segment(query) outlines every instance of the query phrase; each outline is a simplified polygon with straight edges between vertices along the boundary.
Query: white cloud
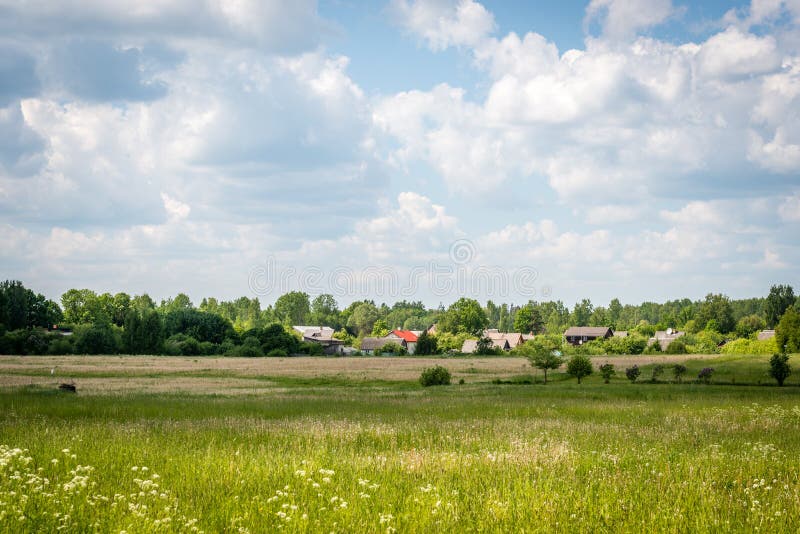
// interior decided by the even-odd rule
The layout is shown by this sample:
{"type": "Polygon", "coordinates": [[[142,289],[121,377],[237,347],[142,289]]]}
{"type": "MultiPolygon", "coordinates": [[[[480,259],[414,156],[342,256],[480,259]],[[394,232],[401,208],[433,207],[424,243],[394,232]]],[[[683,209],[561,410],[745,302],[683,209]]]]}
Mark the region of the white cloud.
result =
{"type": "Polygon", "coordinates": [[[162,191],[161,197],[166,211],[170,219],[185,219],[189,214],[191,210],[189,205],[172,198],[162,191]]]}
{"type": "Polygon", "coordinates": [[[779,206],[779,214],[782,220],[789,222],[800,222],[800,193],[796,192],[791,196],[787,197],[779,206]]]}
{"type": "Polygon", "coordinates": [[[781,55],[777,48],[776,39],[770,35],[759,37],[753,34],[745,33],[734,27],[729,27],[724,31],[712,36],[702,45],[698,55],[698,65],[700,74],[707,77],[728,79],[774,72],[781,64],[781,55]]]}
{"type": "Polygon", "coordinates": [[[479,43],[495,29],[494,17],[479,3],[472,0],[395,0],[392,4],[392,8],[401,25],[424,40],[430,49],[437,51],[453,46],[473,46],[479,43]]]}
{"type": "Polygon", "coordinates": [[[603,205],[599,206],[594,206],[590,207],[586,210],[585,217],[586,222],[593,225],[602,225],[631,222],[640,218],[643,214],[643,210],[640,206],[624,205],[603,205]]]}
{"type": "Polygon", "coordinates": [[[601,23],[604,37],[616,39],[631,37],[640,31],[662,23],[675,14],[675,9],[672,5],[671,0],[591,0],[586,9],[586,23],[599,19],[601,23]]]}

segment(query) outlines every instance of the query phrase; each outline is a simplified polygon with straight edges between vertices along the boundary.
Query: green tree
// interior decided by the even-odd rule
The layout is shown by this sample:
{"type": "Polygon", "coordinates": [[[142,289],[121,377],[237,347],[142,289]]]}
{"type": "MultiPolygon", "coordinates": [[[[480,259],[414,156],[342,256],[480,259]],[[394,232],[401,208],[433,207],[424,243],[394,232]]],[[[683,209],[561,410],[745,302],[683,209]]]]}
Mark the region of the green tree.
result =
{"type": "Polygon", "coordinates": [[[427,331],[424,329],[418,337],[415,352],[418,355],[433,355],[438,353],[438,341],[436,336],[429,335],[427,331]]]}
{"type": "Polygon", "coordinates": [[[358,336],[365,336],[371,333],[375,324],[378,319],[378,311],[375,305],[370,302],[362,302],[353,309],[347,321],[347,326],[355,331],[358,336]]]}
{"type": "Polygon", "coordinates": [[[710,321],[714,320],[720,333],[728,333],[734,330],[735,324],[732,308],[729,297],[719,294],[708,294],[705,299],[701,304],[695,319],[698,327],[701,330],[705,329],[710,321]]]}
{"type": "Polygon", "coordinates": [[[540,310],[532,304],[529,303],[517,310],[514,321],[513,326],[514,331],[517,332],[537,334],[541,334],[544,327],[544,322],[540,310]]]}
{"type": "Polygon", "coordinates": [[[593,370],[591,360],[586,356],[580,354],[576,354],[571,358],[567,364],[567,374],[568,374],[577,378],[579,385],[583,378],[592,374],[593,370]]]}
{"type": "Polygon", "coordinates": [[[623,311],[623,307],[619,299],[615,298],[611,300],[608,309],[608,318],[610,322],[610,325],[614,327],[615,329],[619,329],[619,324],[623,311]]]}
{"type": "Polygon", "coordinates": [[[94,291],[87,289],[70,289],[62,295],[61,300],[63,309],[64,319],[67,323],[76,324],[88,324],[111,323],[111,316],[109,303],[113,301],[113,297],[107,294],[108,298],[100,298],[94,291]]]}
{"type": "Polygon", "coordinates": [[[377,337],[384,337],[388,335],[390,331],[386,321],[382,319],[378,319],[374,324],[371,333],[372,336],[377,337]]]}
{"type": "Polygon", "coordinates": [[[340,312],[335,298],[330,294],[320,294],[311,301],[311,316],[310,321],[315,326],[328,326],[332,328],[337,329],[341,327],[340,312]]]}
{"type": "Polygon", "coordinates": [[[793,306],[790,306],[783,315],[775,328],[776,332],[775,337],[778,348],[781,352],[792,353],[800,352],[800,315],[793,306]]]}
{"type": "Polygon", "coordinates": [[[788,285],[773,285],[770,290],[769,294],[764,305],[764,311],[766,318],[766,323],[769,328],[775,328],[781,318],[789,307],[793,305],[795,301],[795,297],[792,286],[788,285]]]}
{"type": "Polygon", "coordinates": [[[750,337],[753,334],[765,328],[766,322],[760,316],[753,314],[741,318],[737,323],[735,331],[736,331],[737,336],[744,338],[750,337]]]}
{"type": "Polygon", "coordinates": [[[292,291],[279,297],[275,303],[275,315],[279,322],[290,325],[305,325],[310,312],[309,296],[304,292],[292,291]]]}
{"type": "Polygon", "coordinates": [[[770,370],[768,374],[778,382],[778,386],[782,387],[786,378],[791,374],[791,368],[788,362],[789,358],[787,354],[773,354],[770,360],[770,370]]]}
{"type": "Polygon", "coordinates": [[[142,310],[128,309],[124,324],[123,338],[125,349],[131,354],[158,354],[162,352],[164,340],[164,324],[161,315],[153,309],[146,309],[142,310]]]}
{"type": "Polygon", "coordinates": [[[160,307],[161,311],[165,313],[182,310],[189,310],[194,309],[193,303],[192,303],[190,298],[185,293],[179,293],[176,297],[165,300],[162,300],[160,307]]]}
{"type": "Polygon", "coordinates": [[[489,323],[484,310],[476,300],[462,297],[450,306],[447,310],[440,318],[437,329],[444,332],[449,332],[454,334],[461,333],[468,333],[476,336],[480,336],[489,323]]]}
{"type": "Polygon", "coordinates": [[[590,321],[591,316],[594,310],[594,307],[589,299],[583,299],[580,303],[576,303],[573,309],[571,321],[574,326],[588,326],[590,321]]]}
{"type": "Polygon", "coordinates": [[[610,383],[610,380],[616,372],[613,364],[609,363],[605,363],[599,367],[600,372],[603,379],[606,384],[610,383]]]}
{"type": "Polygon", "coordinates": [[[528,341],[514,349],[512,353],[525,356],[533,367],[543,370],[544,376],[544,383],[547,384],[547,371],[558,369],[563,362],[560,350],[562,345],[560,336],[548,335],[542,335],[528,341]]]}

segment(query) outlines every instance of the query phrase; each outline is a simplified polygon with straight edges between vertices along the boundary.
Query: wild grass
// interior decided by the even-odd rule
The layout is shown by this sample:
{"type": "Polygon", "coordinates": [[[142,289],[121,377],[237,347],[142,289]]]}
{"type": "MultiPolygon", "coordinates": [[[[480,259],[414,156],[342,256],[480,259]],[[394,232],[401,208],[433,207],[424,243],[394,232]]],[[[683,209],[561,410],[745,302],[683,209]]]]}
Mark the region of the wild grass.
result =
{"type": "MultiPolygon", "coordinates": [[[[623,372],[607,386],[595,375],[580,386],[570,379],[546,385],[491,384],[496,375],[466,372],[468,384],[426,388],[410,381],[296,376],[271,377],[257,394],[209,394],[200,387],[183,393],[103,392],[76,395],[59,392],[49,384],[0,390],[0,532],[85,531],[116,532],[277,532],[430,532],[475,531],[504,532],[721,532],[797,532],[800,528],[800,392],[797,387],[706,385],[691,383],[628,384],[623,372]]],[[[716,359],[712,365],[751,383],[764,369],[750,361],[716,359]]],[[[709,363],[687,362],[689,379],[694,367],[709,363]]]]}

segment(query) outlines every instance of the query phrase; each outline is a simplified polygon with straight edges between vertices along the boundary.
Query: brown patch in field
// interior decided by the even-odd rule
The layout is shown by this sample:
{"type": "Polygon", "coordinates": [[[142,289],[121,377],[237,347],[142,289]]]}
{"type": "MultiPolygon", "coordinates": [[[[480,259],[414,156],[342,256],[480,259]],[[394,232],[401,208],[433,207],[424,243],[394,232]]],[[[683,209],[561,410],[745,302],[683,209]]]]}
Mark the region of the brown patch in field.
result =
{"type": "MultiPolygon", "coordinates": [[[[16,387],[33,384],[42,385],[72,380],[79,384],[79,390],[102,393],[139,391],[156,392],[235,393],[255,393],[267,390],[275,391],[275,384],[265,381],[263,377],[320,378],[356,380],[416,381],[424,368],[441,365],[449,369],[456,381],[462,378],[467,382],[483,382],[536,372],[524,357],[457,358],[367,357],[332,358],[316,357],[255,358],[120,356],[0,356],[0,387],[16,387]],[[87,374],[101,374],[109,377],[81,376],[87,374]]],[[[694,359],[716,357],[705,355],[650,355],[646,356],[593,356],[595,367],[607,362],[617,366],[644,365],[655,363],[671,364],[694,359]]]]}

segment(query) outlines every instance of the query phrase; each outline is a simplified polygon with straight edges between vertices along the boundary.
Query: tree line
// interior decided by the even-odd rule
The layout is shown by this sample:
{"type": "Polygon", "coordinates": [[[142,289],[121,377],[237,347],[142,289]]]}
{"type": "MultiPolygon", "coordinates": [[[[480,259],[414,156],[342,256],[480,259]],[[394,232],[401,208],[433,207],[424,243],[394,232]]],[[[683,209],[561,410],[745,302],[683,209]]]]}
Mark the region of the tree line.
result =
{"type": "MultiPolygon", "coordinates": [[[[795,315],[800,303],[790,285],[774,285],[767,296],[736,300],[720,294],[710,294],[701,300],[680,299],[659,303],[623,304],[616,297],[606,306],[596,306],[587,298],[569,308],[561,301],[531,301],[521,305],[489,302],[484,305],[473,299],[462,297],[447,307],[427,308],[422,302],[404,300],[389,304],[360,299],[341,309],[332,294],[312,296],[295,290],[279,296],[273,304],[263,307],[257,298],[242,297],[228,302],[206,297],[197,306],[183,293],[156,303],[149,295],[97,293],[89,289],[69,289],[57,303],[25,287],[20,281],[8,280],[0,284],[0,354],[96,354],[105,353],[258,356],[265,355],[318,354],[322,349],[315,343],[305,343],[291,327],[295,325],[328,326],[336,331],[335,336],[356,347],[365,335],[386,335],[390,329],[424,330],[436,323],[436,336],[424,336],[420,348],[429,353],[458,351],[466,338],[479,338],[486,328],[560,338],[568,326],[601,326],[631,332],[629,338],[612,338],[574,350],[627,354],[647,351],[646,340],[656,331],[671,328],[688,332],[675,350],[718,352],[720,343],[738,338],[750,344],[759,330],[776,327],[790,308],[795,315]]],[[[778,339],[781,345],[797,346],[792,336],[778,339]]]]}

